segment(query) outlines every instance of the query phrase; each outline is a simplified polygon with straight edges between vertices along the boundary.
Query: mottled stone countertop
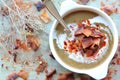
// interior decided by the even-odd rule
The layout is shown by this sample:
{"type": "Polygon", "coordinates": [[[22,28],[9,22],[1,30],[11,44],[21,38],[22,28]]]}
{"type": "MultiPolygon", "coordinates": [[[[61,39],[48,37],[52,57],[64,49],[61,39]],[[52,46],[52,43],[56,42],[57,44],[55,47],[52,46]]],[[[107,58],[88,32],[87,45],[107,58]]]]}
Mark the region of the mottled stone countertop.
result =
{"type": "MultiPolygon", "coordinates": [[[[41,44],[40,47],[40,49],[34,53],[36,55],[33,55],[33,53],[32,52],[24,54],[21,54],[22,59],[26,60],[27,59],[31,61],[32,60],[34,60],[34,57],[39,55],[41,56],[42,54],[43,59],[48,62],[48,64],[47,68],[49,72],[53,69],[56,69],[57,73],[53,76],[53,80],[57,80],[58,74],[64,72],[70,72],[64,68],[55,60],[50,57],[49,54],[51,52],[49,46],[49,33],[54,20],[56,20],[49,14],[52,20],[51,22],[47,24],[43,23],[44,29],[42,29],[46,32],[43,32],[41,31],[39,36],[41,44]],[[28,55],[29,54],[30,54],[32,55],[28,55]]],[[[45,72],[43,72],[38,75],[36,73],[35,69],[38,65],[39,64],[33,61],[29,65],[29,66],[24,64],[24,61],[20,63],[17,64],[12,62],[8,62],[7,60],[5,61],[6,60],[1,60],[1,57],[3,54],[2,50],[0,48],[0,65],[4,64],[4,66],[0,66],[0,80],[6,80],[7,76],[8,75],[13,72],[18,72],[20,70],[26,70],[30,73],[29,74],[28,80],[46,80],[46,76],[45,72]]],[[[118,9],[118,12],[116,13],[111,14],[110,16],[115,23],[118,30],[119,35],[120,37],[120,0],[89,0],[88,3],[85,4],[91,6],[98,8],[102,7],[101,6],[101,2],[105,3],[105,5],[111,5],[118,9]]],[[[113,69],[119,70],[115,73],[114,71],[112,74],[112,78],[109,80],[119,80],[120,78],[120,65],[111,65],[110,67],[113,69]]],[[[60,9],[61,3],[65,0],[52,0],[57,8],[58,12],[60,9]]],[[[75,75],[73,75],[77,78],[74,80],[80,80],[80,75],[75,73],[75,75]]],[[[78,5],[83,5],[80,1],[82,0],[72,0],[74,1],[78,3],[80,4],[78,5]]],[[[36,1],[40,1],[38,0],[29,0],[33,2],[36,1]]],[[[19,79],[16,80],[23,80],[19,78],[19,79]]],[[[110,79],[105,79],[108,80],[110,79]]],[[[90,77],[89,79],[91,79],[90,77]]]]}

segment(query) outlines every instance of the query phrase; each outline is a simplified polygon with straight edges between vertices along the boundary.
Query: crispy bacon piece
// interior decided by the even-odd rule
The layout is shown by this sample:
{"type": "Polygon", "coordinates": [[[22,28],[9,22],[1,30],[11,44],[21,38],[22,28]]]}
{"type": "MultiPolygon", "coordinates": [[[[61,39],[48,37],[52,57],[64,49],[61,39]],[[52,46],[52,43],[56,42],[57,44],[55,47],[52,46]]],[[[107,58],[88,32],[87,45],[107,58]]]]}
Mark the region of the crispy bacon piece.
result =
{"type": "Polygon", "coordinates": [[[92,34],[89,36],[96,37],[100,37],[105,35],[101,32],[97,30],[92,30],[92,34]]]}
{"type": "Polygon", "coordinates": [[[5,16],[9,15],[9,12],[7,7],[1,7],[1,11],[3,16],[5,16]]]}
{"type": "Polygon", "coordinates": [[[86,5],[87,4],[89,0],[81,0],[82,4],[86,5]]]}
{"type": "Polygon", "coordinates": [[[101,4],[101,8],[99,8],[109,15],[111,15],[113,13],[117,13],[118,11],[118,9],[113,7],[114,6],[109,5],[105,5],[102,1],[101,4]]]}
{"type": "Polygon", "coordinates": [[[77,40],[82,41],[85,36],[84,34],[79,34],[81,35],[78,35],[74,38],[77,40]]]}
{"type": "Polygon", "coordinates": [[[18,76],[24,80],[28,80],[28,75],[29,75],[28,71],[24,70],[20,70],[18,73],[18,76]]]}
{"type": "Polygon", "coordinates": [[[68,40],[64,41],[64,50],[69,52],[71,53],[75,53],[75,54],[80,51],[83,56],[86,55],[86,57],[94,56],[94,57],[99,55],[97,54],[100,49],[105,46],[106,46],[106,41],[105,43],[106,35],[102,32],[100,31],[98,26],[96,27],[92,27],[90,22],[89,20],[85,20],[83,24],[83,22],[78,24],[78,30],[75,31],[74,34],[75,37],[74,40],[68,40]]]}
{"type": "Polygon", "coordinates": [[[100,38],[94,38],[93,40],[93,44],[99,46],[100,44],[100,38]]]}
{"type": "Polygon", "coordinates": [[[114,59],[118,58],[118,53],[116,52],[113,58],[114,59]]]}
{"type": "Polygon", "coordinates": [[[36,37],[32,34],[28,33],[27,35],[26,33],[27,43],[34,51],[37,51],[40,45],[40,43],[37,37],[36,37]]]}
{"type": "Polygon", "coordinates": [[[118,44],[118,51],[120,51],[120,44],[118,44]]]}
{"type": "Polygon", "coordinates": [[[51,51],[49,55],[49,56],[55,60],[55,58],[52,53],[51,51]]]}
{"type": "Polygon", "coordinates": [[[83,30],[83,34],[88,37],[92,34],[92,31],[88,28],[87,28],[83,30]]]}
{"type": "Polygon", "coordinates": [[[78,28],[83,28],[85,25],[81,23],[78,23],[78,28]]]}
{"type": "Polygon", "coordinates": [[[11,73],[9,76],[8,74],[7,80],[16,80],[18,78],[18,74],[15,72],[11,73]]]}
{"type": "Polygon", "coordinates": [[[93,56],[94,52],[93,54],[93,50],[87,50],[86,55],[88,57],[93,56]]]}
{"type": "Polygon", "coordinates": [[[18,48],[17,49],[19,48],[25,50],[25,51],[28,50],[27,44],[19,39],[16,39],[16,44],[14,45],[18,48]]]}
{"type": "Polygon", "coordinates": [[[56,80],[75,80],[75,79],[72,72],[64,72],[66,73],[61,73],[58,75],[58,79],[56,80]]]}
{"type": "MultiPolygon", "coordinates": [[[[17,6],[22,10],[27,10],[31,8],[32,4],[31,3],[27,3],[23,1],[25,0],[14,0],[17,6]]],[[[13,4],[12,7],[14,7],[13,4]]]]}
{"type": "Polygon", "coordinates": [[[82,45],[83,49],[84,49],[92,45],[93,43],[93,42],[92,38],[84,38],[82,41],[82,45]]]}
{"type": "Polygon", "coordinates": [[[117,59],[117,64],[120,65],[120,57],[118,58],[117,59]]]}
{"type": "Polygon", "coordinates": [[[74,35],[77,36],[83,33],[83,29],[84,31],[83,27],[80,27],[77,31],[76,30],[74,35]]]}
{"type": "MultiPolygon", "coordinates": [[[[85,75],[80,75],[80,80],[91,80],[89,76],[85,75]]],[[[93,80],[94,80],[94,79],[93,78],[93,80]]]]}
{"type": "Polygon", "coordinates": [[[13,55],[13,58],[14,56],[13,60],[16,64],[17,61],[17,54],[15,52],[13,55]]]}
{"type": "Polygon", "coordinates": [[[38,67],[36,69],[37,74],[40,74],[40,72],[43,72],[47,66],[47,62],[43,61],[42,62],[42,63],[38,65],[38,67]]]}
{"type": "Polygon", "coordinates": [[[49,77],[54,76],[52,75],[56,73],[56,69],[53,69],[51,72],[47,73],[46,77],[49,77]]]}

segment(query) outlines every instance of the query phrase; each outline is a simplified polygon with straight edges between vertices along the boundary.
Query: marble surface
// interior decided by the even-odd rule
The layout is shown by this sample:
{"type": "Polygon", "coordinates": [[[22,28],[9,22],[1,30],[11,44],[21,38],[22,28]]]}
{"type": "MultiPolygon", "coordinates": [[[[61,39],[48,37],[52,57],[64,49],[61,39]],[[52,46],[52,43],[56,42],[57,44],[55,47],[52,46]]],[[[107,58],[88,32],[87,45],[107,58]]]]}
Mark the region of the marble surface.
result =
{"type": "MultiPolygon", "coordinates": [[[[50,70],[55,68],[57,71],[57,73],[69,71],[64,68],[58,63],[57,62],[57,61],[51,58],[50,58],[48,54],[50,53],[49,43],[48,38],[49,40],[49,33],[54,20],[55,20],[54,17],[53,17],[49,14],[51,16],[52,20],[53,21],[47,24],[44,24],[43,22],[44,27],[44,31],[46,32],[42,32],[41,30],[39,37],[40,35],[40,40],[42,43],[40,47],[40,51],[39,49],[35,54],[36,55],[43,55],[43,57],[48,63],[48,71],[50,71],[50,70]],[[42,35],[43,34],[45,35],[42,35]]],[[[12,72],[17,72],[22,69],[28,70],[29,72],[29,76],[28,80],[45,80],[45,74],[44,72],[39,75],[37,75],[35,71],[35,68],[37,64],[36,62],[32,67],[32,63],[31,66],[29,68],[23,65],[25,64],[21,63],[19,64],[12,63],[14,62],[9,62],[0,60],[0,65],[2,64],[4,64],[4,66],[8,66],[8,69],[4,68],[6,67],[3,68],[0,66],[0,80],[6,80],[7,75],[11,73],[12,72]],[[17,66],[15,68],[14,64],[17,66]]],[[[98,8],[100,8],[100,5],[101,1],[105,3],[107,5],[108,5],[114,4],[114,8],[115,6],[118,10],[118,13],[116,13],[118,14],[114,13],[111,15],[110,16],[113,20],[115,23],[118,30],[119,37],[120,35],[120,0],[89,0],[89,3],[88,1],[87,5],[92,6],[98,8]]],[[[58,11],[60,11],[60,9],[61,3],[65,0],[52,0],[54,3],[58,11]]],[[[114,76],[113,74],[112,80],[119,80],[120,78],[120,71],[118,71],[114,76]]],[[[27,56],[27,58],[35,58],[30,56],[30,55],[25,54],[25,55],[21,57],[24,58],[27,56]]],[[[75,73],[76,79],[74,80],[80,80],[77,73],[76,75],[75,73]]],[[[57,74],[56,74],[53,76],[54,80],[57,80],[57,74]]],[[[115,68],[119,70],[120,70],[120,66],[119,65],[115,67],[113,68],[115,68]]],[[[3,53],[1,49],[0,51],[0,55],[1,57],[3,53]]],[[[33,2],[36,1],[36,2],[39,0],[29,0],[33,2]]],[[[72,1],[78,2],[78,0],[74,0],[72,1]]],[[[19,78],[19,79],[16,80],[23,80],[19,78]]],[[[81,3],[80,5],[82,5],[81,3]]],[[[34,56],[33,54],[32,56],[34,56]]]]}

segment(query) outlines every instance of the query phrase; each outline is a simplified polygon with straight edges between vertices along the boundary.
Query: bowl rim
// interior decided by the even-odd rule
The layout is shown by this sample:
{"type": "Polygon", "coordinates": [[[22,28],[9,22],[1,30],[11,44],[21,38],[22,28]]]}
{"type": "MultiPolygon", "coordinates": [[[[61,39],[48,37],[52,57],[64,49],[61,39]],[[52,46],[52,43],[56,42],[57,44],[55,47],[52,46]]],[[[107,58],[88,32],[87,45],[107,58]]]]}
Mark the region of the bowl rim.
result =
{"type": "Polygon", "coordinates": [[[89,69],[77,69],[68,65],[62,61],[56,53],[56,52],[53,46],[53,36],[54,32],[53,34],[55,27],[56,29],[56,25],[59,23],[55,20],[50,31],[49,42],[50,48],[54,56],[59,63],[65,68],[71,71],[78,73],[91,74],[92,71],[93,73],[93,70],[97,70],[99,68],[100,70],[101,66],[103,68],[105,68],[106,72],[106,73],[105,77],[107,74],[108,66],[114,55],[117,49],[118,41],[118,35],[116,27],[114,23],[110,17],[105,13],[99,9],[94,7],[88,6],[84,5],[86,6],[83,5],[79,5],[81,6],[75,7],[62,14],[62,18],[63,17],[69,14],[70,13],[74,12],[78,10],[84,10],[94,12],[98,14],[103,16],[104,18],[108,20],[109,23],[111,23],[112,29],[111,30],[113,31],[111,31],[113,35],[114,43],[113,42],[113,47],[109,56],[104,62],[97,66],[89,69]]]}

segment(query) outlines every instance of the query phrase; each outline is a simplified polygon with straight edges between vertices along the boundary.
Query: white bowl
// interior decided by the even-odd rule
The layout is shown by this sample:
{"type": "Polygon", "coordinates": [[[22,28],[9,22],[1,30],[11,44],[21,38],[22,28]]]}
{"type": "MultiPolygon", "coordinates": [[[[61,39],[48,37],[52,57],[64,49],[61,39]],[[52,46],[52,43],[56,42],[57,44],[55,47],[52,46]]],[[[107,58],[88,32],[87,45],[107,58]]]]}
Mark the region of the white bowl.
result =
{"type": "Polygon", "coordinates": [[[54,22],[51,29],[49,38],[50,48],[54,56],[59,63],[64,67],[69,70],[74,72],[79,73],[87,74],[96,79],[100,79],[104,78],[107,74],[108,68],[108,66],[114,55],[117,49],[118,43],[118,35],[116,27],[114,23],[110,17],[105,13],[99,9],[92,7],[88,6],[78,5],[74,2],[71,0],[65,0],[67,1],[63,2],[62,7],[62,9],[60,13],[62,17],[66,16],[68,14],[76,11],[85,10],[97,13],[98,14],[104,18],[109,24],[110,25],[109,28],[111,31],[113,35],[113,41],[114,39],[113,47],[109,56],[104,62],[96,67],[89,69],[77,69],[68,65],[61,60],[59,56],[58,56],[56,51],[55,50],[53,43],[53,37],[54,31],[56,27],[56,25],[59,23],[56,21],[54,22]],[[72,5],[74,6],[71,6],[72,5]]]}

